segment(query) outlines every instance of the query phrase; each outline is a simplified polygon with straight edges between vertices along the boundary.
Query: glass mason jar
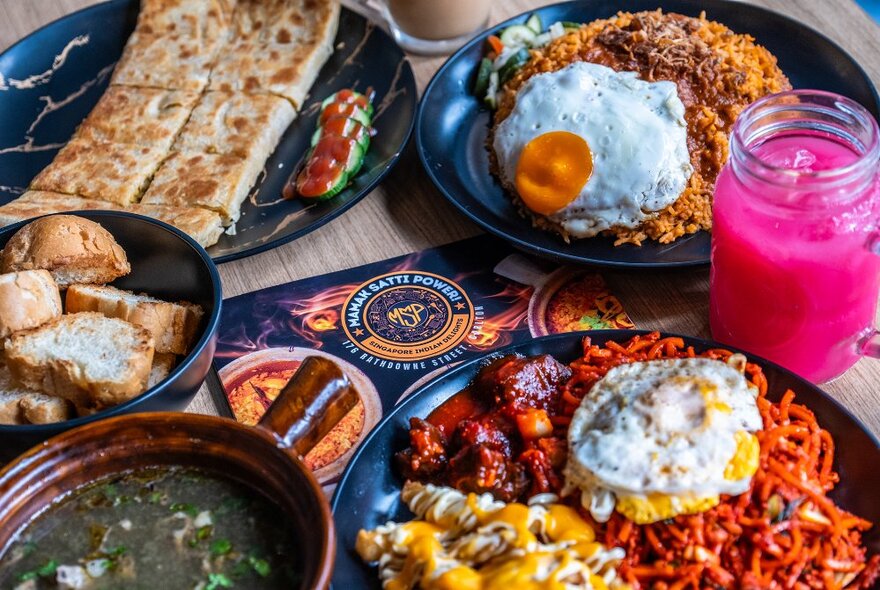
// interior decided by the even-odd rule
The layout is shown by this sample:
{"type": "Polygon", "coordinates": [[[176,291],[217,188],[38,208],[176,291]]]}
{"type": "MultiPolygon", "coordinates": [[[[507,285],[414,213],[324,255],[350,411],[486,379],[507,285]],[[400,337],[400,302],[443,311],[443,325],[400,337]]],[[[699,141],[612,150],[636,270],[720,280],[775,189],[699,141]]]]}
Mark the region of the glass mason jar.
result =
{"type": "Polygon", "coordinates": [[[821,91],[801,90],[766,96],[746,108],[737,119],[730,136],[729,159],[717,179],[714,199],[710,291],[710,325],[715,339],[767,358],[815,382],[827,381],[843,373],[862,356],[880,356],[875,320],[880,289],[880,169],[880,134],[877,123],[862,106],[845,97],[821,91]]]}

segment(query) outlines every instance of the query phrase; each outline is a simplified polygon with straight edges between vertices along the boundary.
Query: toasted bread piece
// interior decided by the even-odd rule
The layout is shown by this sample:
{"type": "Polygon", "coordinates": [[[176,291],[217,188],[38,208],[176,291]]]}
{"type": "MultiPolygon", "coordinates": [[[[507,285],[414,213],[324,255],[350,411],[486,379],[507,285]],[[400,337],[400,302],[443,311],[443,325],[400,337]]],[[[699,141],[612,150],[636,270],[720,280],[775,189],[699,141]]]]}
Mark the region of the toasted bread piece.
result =
{"type": "Polygon", "coordinates": [[[265,161],[256,157],[244,159],[236,156],[219,154],[204,154],[188,152],[174,152],[158,171],[142,201],[144,205],[195,206],[207,208],[220,214],[225,224],[235,223],[240,214],[240,207],[258,178],[265,161]]]}
{"type": "Polygon", "coordinates": [[[230,154],[244,158],[251,157],[265,161],[269,158],[287,128],[297,115],[289,101],[279,97],[264,95],[251,95],[223,92],[209,92],[203,95],[174,145],[174,150],[215,154],[230,154]]]}
{"type": "MultiPolygon", "coordinates": [[[[123,207],[115,203],[44,191],[28,191],[17,199],[0,207],[0,227],[21,221],[50,214],[81,210],[123,210],[123,207]]],[[[216,243],[223,231],[221,216],[215,212],[196,207],[182,207],[142,204],[129,205],[124,210],[134,213],[151,217],[172,225],[189,235],[205,248],[216,243]]]]}
{"type": "Polygon", "coordinates": [[[110,86],[73,137],[88,141],[133,144],[168,150],[198,101],[199,94],[191,91],[171,91],[162,89],[110,86]]]}
{"type": "Polygon", "coordinates": [[[119,318],[146,329],[152,335],[156,353],[186,354],[196,334],[203,312],[199,306],[187,302],[171,303],[152,297],[123,290],[108,286],[82,285],[71,285],[66,294],[66,309],[68,313],[97,312],[109,317],[119,318]]]}
{"type": "Polygon", "coordinates": [[[163,381],[170,373],[176,363],[176,356],[172,354],[162,353],[155,353],[153,363],[148,381],[147,389],[151,389],[163,381]]]}
{"type": "Polygon", "coordinates": [[[117,318],[110,318],[98,313],[85,312],[62,316],[38,328],[17,333],[7,341],[6,361],[14,381],[24,387],[68,399],[79,409],[86,411],[115,405],[137,396],[146,389],[154,354],[153,341],[148,331],[117,318]]]}
{"type": "Polygon", "coordinates": [[[134,145],[92,141],[76,137],[60,150],[55,158],[31,183],[31,190],[56,192],[113,202],[123,205],[128,205],[136,202],[168,151],[159,148],[134,145]]]}
{"type": "Polygon", "coordinates": [[[223,39],[206,39],[186,36],[181,34],[152,34],[140,33],[136,31],[129,39],[111,78],[111,85],[159,88],[170,90],[185,90],[201,92],[208,83],[210,71],[223,39]]]}
{"type": "Polygon", "coordinates": [[[96,222],[72,215],[54,215],[35,220],[17,231],[0,254],[0,272],[6,273],[42,269],[49,271],[58,286],[64,288],[73,283],[100,284],[110,282],[130,272],[130,266],[124,251],[109,232],[96,222]]]}
{"type": "Polygon", "coordinates": [[[40,424],[57,422],[66,420],[72,417],[73,413],[70,403],[61,398],[46,395],[25,389],[15,384],[9,371],[5,365],[0,364],[0,424],[40,424]]]}
{"type": "Polygon", "coordinates": [[[59,422],[67,420],[74,416],[74,412],[71,404],[65,399],[34,392],[23,396],[20,401],[20,406],[23,418],[26,423],[35,424],[43,424],[59,422]]]}
{"type": "Polygon", "coordinates": [[[228,33],[236,0],[141,0],[137,26],[137,33],[152,35],[169,35],[178,34],[199,39],[216,41],[225,37],[228,33]]]}
{"type": "Polygon", "coordinates": [[[327,44],[332,44],[337,30],[340,8],[339,0],[239,0],[233,18],[233,36],[236,40],[249,42],[287,44],[315,40],[327,44]]]}
{"type": "Polygon", "coordinates": [[[37,327],[52,319],[61,315],[62,311],[59,289],[49,272],[41,269],[0,274],[0,350],[3,350],[3,340],[14,332],[37,327]]]}

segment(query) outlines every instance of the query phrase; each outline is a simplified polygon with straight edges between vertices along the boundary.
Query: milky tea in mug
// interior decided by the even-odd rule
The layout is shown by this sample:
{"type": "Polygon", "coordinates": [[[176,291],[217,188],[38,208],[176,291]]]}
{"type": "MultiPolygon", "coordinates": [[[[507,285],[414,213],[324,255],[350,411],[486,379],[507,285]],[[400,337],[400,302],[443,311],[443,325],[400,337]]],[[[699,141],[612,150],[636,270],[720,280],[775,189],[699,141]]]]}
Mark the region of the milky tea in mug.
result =
{"type": "Polygon", "coordinates": [[[844,97],[825,92],[802,90],[768,96],[751,105],[739,115],[730,138],[730,156],[716,183],[713,210],[712,261],[710,281],[710,322],[714,338],[772,360],[816,383],[839,376],[862,356],[880,356],[874,324],[880,287],[880,136],[876,122],[863,107],[844,97]]]}
{"type": "Polygon", "coordinates": [[[479,31],[487,26],[492,0],[381,0],[385,6],[386,16],[395,39],[405,50],[421,53],[447,53],[457,48],[479,31]]]}

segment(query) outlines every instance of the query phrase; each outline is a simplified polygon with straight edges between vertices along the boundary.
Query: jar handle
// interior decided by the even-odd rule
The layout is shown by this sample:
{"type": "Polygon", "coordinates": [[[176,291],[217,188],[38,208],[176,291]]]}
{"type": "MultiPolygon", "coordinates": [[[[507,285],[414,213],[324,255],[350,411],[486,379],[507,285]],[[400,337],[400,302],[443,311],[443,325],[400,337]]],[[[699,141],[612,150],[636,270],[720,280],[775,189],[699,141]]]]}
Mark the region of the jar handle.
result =
{"type": "Polygon", "coordinates": [[[300,456],[306,455],[359,401],[359,395],[337,364],[324,357],[311,356],[306,358],[269,408],[257,426],[266,431],[274,438],[279,448],[291,451],[300,456]]]}
{"type": "MultiPolygon", "coordinates": [[[[860,353],[864,356],[874,358],[880,358],[880,330],[874,328],[870,328],[867,333],[860,341],[860,353]]],[[[867,249],[874,254],[880,256],[880,230],[875,230],[869,237],[867,244],[867,249]]]]}
{"type": "Polygon", "coordinates": [[[384,28],[388,26],[379,2],[382,0],[342,0],[342,4],[354,12],[358,13],[365,18],[384,28]]]}

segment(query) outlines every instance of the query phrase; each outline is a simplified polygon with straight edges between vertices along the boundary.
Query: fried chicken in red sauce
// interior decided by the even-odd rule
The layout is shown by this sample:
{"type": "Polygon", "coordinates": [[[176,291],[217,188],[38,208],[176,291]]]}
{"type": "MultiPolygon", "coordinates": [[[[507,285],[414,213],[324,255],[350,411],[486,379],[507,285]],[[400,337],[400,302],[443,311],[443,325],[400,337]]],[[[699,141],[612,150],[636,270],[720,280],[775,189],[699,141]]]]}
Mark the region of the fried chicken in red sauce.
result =
{"type": "Polygon", "coordinates": [[[452,486],[464,492],[490,493],[499,500],[511,502],[539,493],[558,490],[562,483],[561,473],[567,450],[564,435],[555,433],[551,418],[557,414],[561,387],[571,376],[570,370],[548,355],[529,357],[511,355],[499,358],[482,368],[471,385],[435,410],[427,420],[411,418],[410,447],[397,456],[404,478],[452,486]]]}

